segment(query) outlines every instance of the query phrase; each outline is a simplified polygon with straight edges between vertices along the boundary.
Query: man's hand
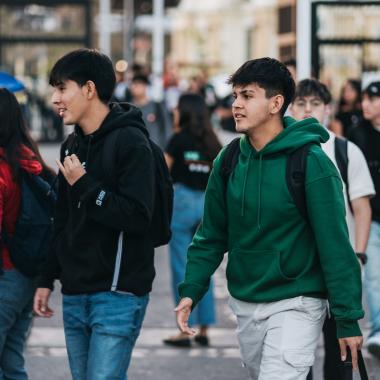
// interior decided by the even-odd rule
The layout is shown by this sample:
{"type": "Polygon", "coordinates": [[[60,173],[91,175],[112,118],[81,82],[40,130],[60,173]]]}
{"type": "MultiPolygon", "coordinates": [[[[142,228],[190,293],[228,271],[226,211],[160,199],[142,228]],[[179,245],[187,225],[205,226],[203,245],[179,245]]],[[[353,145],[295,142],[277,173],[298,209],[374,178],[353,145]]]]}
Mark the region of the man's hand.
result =
{"type": "Polygon", "coordinates": [[[49,318],[50,317],[54,314],[53,310],[49,308],[48,303],[51,292],[52,291],[48,288],[37,288],[34,298],[34,304],[33,309],[36,314],[41,317],[45,317],[49,318]]]}
{"type": "Polygon", "coordinates": [[[347,357],[347,345],[350,349],[352,358],[352,365],[354,370],[358,370],[358,350],[362,349],[363,341],[363,337],[361,336],[357,336],[353,337],[341,338],[339,340],[339,344],[341,353],[341,357],[342,361],[345,361],[347,357]]]}
{"type": "Polygon", "coordinates": [[[188,322],[191,311],[191,307],[193,303],[193,302],[190,298],[186,297],[181,299],[178,305],[174,310],[176,312],[177,316],[177,323],[179,328],[181,332],[191,336],[195,335],[196,331],[188,326],[188,322]]]}
{"type": "Polygon", "coordinates": [[[58,160],[56,160],[59,169],[67,181],[71,186],[80,178],[86,173],[86,172],[77,156],[74,154],[65,157],[63,164],[58,160]]]}

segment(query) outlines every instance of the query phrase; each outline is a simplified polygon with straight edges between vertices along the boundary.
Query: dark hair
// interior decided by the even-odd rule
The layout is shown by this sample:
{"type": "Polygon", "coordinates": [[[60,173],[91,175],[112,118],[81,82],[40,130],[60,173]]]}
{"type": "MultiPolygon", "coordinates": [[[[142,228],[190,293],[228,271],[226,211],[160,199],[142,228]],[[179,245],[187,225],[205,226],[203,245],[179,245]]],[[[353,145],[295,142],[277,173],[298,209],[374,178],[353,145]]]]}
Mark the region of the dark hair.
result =
{"type": "Polygon", "coordinates": [[[222,147],[211,125],[210,118],[207,106],[202,96],[192,93],[187,93],[180,96],[177,108],[179,113],[179,125],[182,130],[186,130],[194,136],[197,141],[199,148],[206,157],[210,160],[214,160],[222,147]]]}
{"type": "Polygon", "coordinates": [[[151,84],[150,83],[148,76],[147,76],[143,74],[137,74],[133,76],[132,81],[133,82],[138,82],[143,83],[147,85],[151,84]]]}
{"type": "Polygon", "coordinates": [[[299,98],[303,98],[309,96],[315,96],[321,99],[325,105],[329,104],[331,102],[332,98],[331,94],[329,90],[326,85],[315,79],[304,79],[299,82],[296,87],[294,99],[299,98]]]}
{"type": "Polygon", "coordinates": [[[361,97],[362,93],[361,88],[361,82],[360,80],[352,79],[347,79],[345,85],[341,87],[341,92],[338,107],[338,112],[342,112],[347,111],[346,107],[351,105],[347,104],[343,96],[344,87],[348,84],[353,88],[357,95],[355,100],[353,104],[354,109],[352,110],[360,109],[361,107],[361,97]]]}
{"type": "Polygon", "coordinates": [[[294,96],[295,84],[290,72],[284,64],[273,58],[266,57],[261,59],[250,60],[246,62],[229,78],[228,83],[234,86],[245,86],[254,83],[265,90],[266,97],[269,98],[281,94],[284,98],[284,103],[280,111],[281,115],[284,115],[294,96]]]}
{"type": "MultiPolygon", "coordinates": [[[[29,148],[34,153],[35,157],[33,158],[40,162],[44,170],[54,174],[53,170],[49,168],[43,160],[36,144],[32,139],[25,124],[20,105],[19,104],[14,94],[5,88],[0,88],[0,146],[5,150],[5,159],[11,169],[13,180],[18,181],[20,177],[20,145],[22,144],[29,148]]],[[[24,159],[32,159],[28,157],[21,157],[24,159]]]]}
{"type": "Polygon", "coordinates": [[[283,60],[284,65],[288,67],[289,66],[294,66],[292,67],[297,68],[297,64],[296,59],[292,58],[291,58],[289,59],[288,59],[284,61],[283,60]]]}
{"type": "Polygon", "coordinates": [[[380,97],[380,81],[374,81],[376,82],[372,82],[363,90],[362,95],[366,95],[371,98],[374,97],[380,97]]]}
{"type": "Polygon", "coordinates": [[[68,80],[75,81],[79,86],[83,86],[89,81],[94,82],[100,101],[106,104],[109,102],[112,96],[116,82],[116,77],[111,60],[105,55],[94,49],[89,49],[84,48],[75,50],[65,55],[56,62],[50,73],[49,84],[53,86],[57,86],[68,80]]]}

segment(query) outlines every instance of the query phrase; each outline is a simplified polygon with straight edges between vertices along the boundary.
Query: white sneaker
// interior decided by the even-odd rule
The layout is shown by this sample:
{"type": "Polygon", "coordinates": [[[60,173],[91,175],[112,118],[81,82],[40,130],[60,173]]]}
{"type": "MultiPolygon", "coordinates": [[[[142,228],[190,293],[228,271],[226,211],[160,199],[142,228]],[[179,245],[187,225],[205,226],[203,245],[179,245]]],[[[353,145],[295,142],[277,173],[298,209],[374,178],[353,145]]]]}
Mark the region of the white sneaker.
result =
{"type": "Polygon", "coordinates": [[[367,339],[367,348],[369,352],[380,360],[380,334],[378,334],[376,335],[371,337],[367,339]]]}

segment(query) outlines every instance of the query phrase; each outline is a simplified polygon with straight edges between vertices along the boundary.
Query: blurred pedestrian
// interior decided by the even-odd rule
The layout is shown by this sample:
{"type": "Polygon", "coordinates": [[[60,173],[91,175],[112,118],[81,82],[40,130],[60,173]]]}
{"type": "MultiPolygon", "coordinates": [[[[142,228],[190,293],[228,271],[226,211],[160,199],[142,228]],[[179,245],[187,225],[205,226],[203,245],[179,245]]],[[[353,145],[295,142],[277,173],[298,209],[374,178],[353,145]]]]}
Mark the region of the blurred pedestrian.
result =
{"type": "Polygon", "coordinates": [[[194,331],[188,324],[190,310],[196,305],[208,288],[210,277],[221,263],[224,253],[228,251],[227,277],[231,308],[237,317],[239,341],[243,360],[253,379],[305,379],[314,361],[315,352],[326,313],[326,297],[336,318],[342,359],[346,358],[347,345],[351,350],[354,368],[357,368],[357,350],[363,342],[357,320],[362,317],[360,268],[348,238],[340,176],[319,145],[328,139],[328,132],[313,118],[297,122],[292,118],[283,116],[294,95],[295,82],[286,67],[275,59],[263,58],[246,62],[230,78],[235,99],[233,109],[237,131],[246,134],[223,150],[217,157],[207,186],[203,219],[189,248],[185,279],[179,289],[181,300],[176,309],[177,321],[182,332],[193,335],[194,331]],[[304,176],[295,176],[296,172],[287,172],[287,165],[290,161],[291,167],[305,165],[304,176]],[[297,162],[288,160],[289,153],[302,152],[297,162]],[[303,197],[292,197],[290,190],[304,189],[303,197]]]}
{"type": "Polygon", "coordinates": [[[164,150],[169,137],[172,132],[172,124],[168,113],[164,104],[150,99],[148,91],[149,81],[148,76],[141,74],[133,76],[130,88],[132,99],[132,103],[136,105],[141,111],[143,115],[143,119],[148,130],[151,139],[164,150]]]}
{"type": "MultiPolygon", "coordinates": [[[[362,263],[366,262],[366,253],[371,221],[370,197],[375,195],[374,187],[364,155],[356,145],[342,138],[338,138],[333,132],[329,131],[330,139],[321,145],[324,151],[340,172],[343,181],[343,190],[346,212],[346,218],[351,244],[362,263]]],[[[324,84],[315,79],[304,79],[298,83],[293,101],[290,109],[293,116],[298,120],[314,117],[322,125],[327,129],[328,121],[331,111],[331,102],[332,98],[329,90],[324,84]]],[[[336,324],[333,316],[326,318],[323,329],[325,344],[324,380],[344,380],[344,366],[340,359],[339,345],[336,334],[336,324]]]]}
{"type": "Polygon", "coordinates": [[[23,172],[39,175],[44,172],[51,171],[44,162],[35,143],[31,137],[23,119],[21,108],[13,94],[6,89],[0,87],[0,222],[1,229],[0,276],[0,379],[19,380],[28,380],[24,365],[24,359],[23,355],[27,334],[32,321],[32,313],[33,297],[36,287],[36,278],[27,277],[16,269],[12,261],[8,245],[9,239],[13,237],[15,231],[21,205],[21,176],[23,172]]]}
{"type": "Polygon", "coordinates": [[[367,297],[371,327],[369,337],[367,341],[368,351],[380,359],[380,275],[379,271],[380,265],[380,82],[378,81],[368,85],[362,94],[363,98],[362,103],[364,120],[361,125],[353,129],[349,136],[350,140],[359,146],[363,152],[368,164],[371,175],[375,186],[376,196],[371,199],[372,216],[372,220],[369,240],[367,249],[368,263],[365,267],[364,285],[367,297]]]}
{"type": "MultiPolygon", "coordinates": [[[[205,190],[212,166],[213,161],[222,147],[212,129],[206,104],[204,100],[200,95],[187,93],[181,96],[177,107],[174,111],[174,120],[178,130],[169,141],[165,154],[168,166],[171,172],[174,184],[174,207],[172,223],[172,238],[169,244],[172,279],[172,287],[175,305],[179,302],[178,286],[184,279],[187,249],[201,220],[203,211],[205,190]]],[[[194,340],[201,345],[205,346],[209,345],[208,327],[215,322],[215,307],[212,286],[212,282],[209,288],[197,306],[192,311],[189,322],[191,326],[200,325],[199,333],[194,340]]],[[[191,343],[187,334],[182,333],[164,340],[164,344],[180,347],[190,347],[191,343]]]]}
{"type": "Polygon", "coordinates": [[[142,325],[154,277],[154,248],[149,229],[153,209],[154,189],[154,165],[152,153],[141,114],[136,108],[128,105],[108,104],[114,90],[115,76],[111,60],[105,55],[90,49],[80,49],[68,53],[56,62],[50,74],[49,83],[54,87],[52,101],[64,123],[75,125],[75,130],[62,145],[60,159],[57,163],[60,171],[58,197],[52,246],[46,263],[39,279],[34,301],[34,310],[40,317],[50,317],[53,312],[48,303],[54,280],[59,278],[62,284],[64,329],[71,373],[74,380],[102,380],[106,379],[125,380],[133,349],[142,325]],[[104,166],[104,151],[108,139],[112,138],[112,133],[118,133],[115,158],[112,167],[115,172],[114,183],[110,185],[104,166]]]}
{"type": "Polygon", "coordinates": [[[337,135],[346,137],[350,134],[351,130],[358,126],[362,122],[363,116],[361,106],[361,81],[354,79],[348,79],[342,87],[337,112],[330,125],[330,129],[337,135]]]}
{"type": "Polygon", "coordinates": [[[291,74],[294,81],[297,83],[297,63],[296,59],[292,58],[289,58],[283,62],[284,64],[291,74]]]}

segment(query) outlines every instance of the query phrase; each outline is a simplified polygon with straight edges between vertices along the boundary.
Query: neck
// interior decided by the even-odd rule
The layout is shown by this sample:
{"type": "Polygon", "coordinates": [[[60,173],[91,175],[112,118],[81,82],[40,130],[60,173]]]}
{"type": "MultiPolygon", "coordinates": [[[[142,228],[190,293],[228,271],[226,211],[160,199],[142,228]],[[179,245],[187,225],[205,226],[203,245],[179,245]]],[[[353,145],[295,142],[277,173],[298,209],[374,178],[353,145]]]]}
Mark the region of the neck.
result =
{"type": "Polygon", "coordinates": [[[255,148],[256,152],[261,150],[280,133],[283,131],[284,127],[282,122],[282,118],[273,116],[272,118],[258,127],[248,131],[247,135],[251,144],[255,148]]]}
{"type": "Polygon", "coordinates": [[[370,120],[370,122],[374,128],[379,129],[380,127],[380,116],[378,117],[377,117],[372,120],[370,120]]]}
{"type": "Polygon", "coordinates": [[[79,125],[85,135],[91,134],[97,130],[100,126],[104,120],[107,115],[110,111],[109,107],[103,103],[98,102],[91,107],[90,108],[88,113],[87,111],[87,116],[84,116],[80,122],[79,125]]]}
{"type": "Polygon", "coordinates": [[[149,100],[147,96],[146,95],[142,95],[144,96],[136,97],[134,99],[134,103],[139,106],[142,106],[149,102],[147,101],[149,100]]]}

